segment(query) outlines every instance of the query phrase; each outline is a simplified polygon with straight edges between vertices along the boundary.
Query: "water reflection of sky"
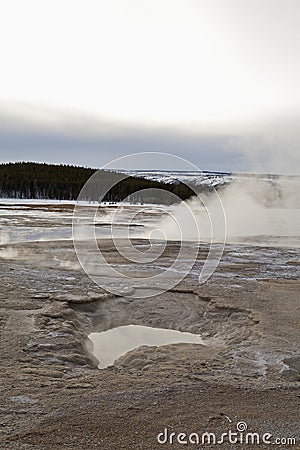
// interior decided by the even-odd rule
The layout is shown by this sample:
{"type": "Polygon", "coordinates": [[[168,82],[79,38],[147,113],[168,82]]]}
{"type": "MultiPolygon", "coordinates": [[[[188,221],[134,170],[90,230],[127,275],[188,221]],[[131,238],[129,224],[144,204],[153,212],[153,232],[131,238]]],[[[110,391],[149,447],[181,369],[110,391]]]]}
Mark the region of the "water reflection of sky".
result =
{"type": "Polygon", "coordinates": [[[185,343],[204,344],[200,336],[186,332],[182,332],[175,330],[164,329],[135,325],[127,325],[118,327],[99,333],[90,333],[89,338],[93,343],[94,348],[93,352],[99,362],[98,368],[104,368],[112,364],[117,359],[131,350],[135,349],[143,345],[152,346],[160,346],[178,343],[185,343]]]}
{"type": "MultiPolygon", "coordinates": [[[[61,203],[57,201],[46,201],[18,200],[14,202],[10,200],[0,200],[0,244],[14,243],[39,240],[72,239],[73,202],[61,203]]],[[[87,204],[81,219],[95,222],[95,235],[97,239],[109,238],[112,236],[116,238],[130,237],[131,238],[148,237],[153,229],[164,229],[165,221],[168,212],[173,214],[169,207],[155,207],[147,205],[123,206],[116,205],[107,207],[103,205],[98,208],[96,217],[94,217],[96,209],[87,204]]],[[[247,230],[239,228],[233,233],[227,230],[227,243],[266,246],[273,246],[300,247],[300,209],[292,209],[273,208],[265,211],[268,217],[268,222],[272,223],[272,230],[262,229],[261,232],[251,225],[247,230]]],[[[204,242],[210,241],[210,236],[205,236],[201,227],[201,220],[196,213],[196,217],[199,221],[200,239],[204,242]]],[[[167,232],[167,238],[173,240],[177,237],[167,232]]]]}

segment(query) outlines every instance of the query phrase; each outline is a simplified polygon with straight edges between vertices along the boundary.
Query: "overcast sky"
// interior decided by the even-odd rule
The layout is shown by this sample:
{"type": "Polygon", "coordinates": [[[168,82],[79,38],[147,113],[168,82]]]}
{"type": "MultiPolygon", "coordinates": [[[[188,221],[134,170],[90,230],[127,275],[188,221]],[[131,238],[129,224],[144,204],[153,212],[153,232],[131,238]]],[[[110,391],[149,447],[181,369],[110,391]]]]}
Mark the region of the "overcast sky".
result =
{"type": "Polygon", "coordinates": [[[144,151],[160,151],[172,153],[188,159],[202,169],[235,171],[299,173],[300,137],[299,125],[300,113],[300,0],[25,0],[0,0],[0,162],[27,160],[77,164],[99,167],[113,159],[126,154],[144,151]]]}

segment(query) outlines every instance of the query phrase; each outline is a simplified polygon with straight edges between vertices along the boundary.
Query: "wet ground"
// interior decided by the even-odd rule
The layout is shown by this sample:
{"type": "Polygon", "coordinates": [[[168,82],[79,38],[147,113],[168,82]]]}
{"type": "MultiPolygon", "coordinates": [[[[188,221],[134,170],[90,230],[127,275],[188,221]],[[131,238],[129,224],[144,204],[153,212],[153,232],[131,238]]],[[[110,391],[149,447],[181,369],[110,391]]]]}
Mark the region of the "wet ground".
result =
{"type": "MultiPolygon", "coordinates": [[[[1,385],[0,428],[3,449],[126,449],[182,448],[181,444],[158,444],[157,435],[167,429],[176,433],[204,432],[208,430],[218,433],[236,429],[238,422],[244,421],[251,431],[272,433],[273,437],[298,438],[298,444],[289,448],[299,448],[300,362],[299,252],[296,248],[237,245],[227,245],[219,267],[207,284],[199,285],[198,274],[208,249],[203,245],[190,275],[170,290],[151,297],[136,298],[120,284],[118,294],[103,290],[89,279],[78,263],[71,240],[14,243],[11,239],[0,247],[1,293],[0,325],[1,333],[1,385]],[[101,332],[129,325],[177,330],[202,336],[203,344],[180,343],[163,346],[142,346],[122,355],[112,366],[99,370],[88,336],[93,332],[101,332]]],[[[120,269],[124,268],[124,260],[110,240],[102,239],[99,244],[108,261],[120,269]]],[[[153,270],[161,270],[177,252],[179,244],[170,241],[160,263],[153,270]]],[[[126,270],[138,277],[145,275],[140,266],[131,264],[126,270]]],[[[136,239],[135,246],[147,246],[147,241],[136,239]]],[[[225,443],[214,448],[236,448],[233,444],[225,443]]],[[[265,448],[262,444],[250,448],[265,448]]]]}

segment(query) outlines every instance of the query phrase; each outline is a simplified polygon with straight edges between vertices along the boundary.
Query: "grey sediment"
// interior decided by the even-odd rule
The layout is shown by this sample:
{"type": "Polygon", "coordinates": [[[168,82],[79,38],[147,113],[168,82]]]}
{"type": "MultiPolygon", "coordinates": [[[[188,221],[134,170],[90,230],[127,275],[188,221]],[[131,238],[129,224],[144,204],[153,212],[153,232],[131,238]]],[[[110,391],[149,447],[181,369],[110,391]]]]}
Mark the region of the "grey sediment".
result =
{"type": "MultiPolygon", "coordinates": [[[[262,427],[267,424],[279,435],[281,431],[299,437],[300,354],[299,350],[300,330],[299,284],[293,277],[261,275],[260,265],[254,261],[238,262],[226,261],[226,250],[223,264],[208,284],[199,286],[196,279],[189,277],[169,291],[154,297],[138,299],[108,293],[96,286],[76,264],[76,258],[71,241],[14,244],[18,256],[0,260],[2,278],[0,319],[1,339],[1,438],[5,449],[89,449],[142,448],[155,449],[155,436],[169,421],[176,429],[182,423],[194,427],[213,425],[215,429],[224,429],[224,414],[245,420],[253,427],[262,427]],[[208,345],[178,344],[161,347],[141,347],[121,357],[113,366],[99,370],[88,343],[88,335],[93,331],[102,331],[119,326],[131,324],[167,328],[199,334],[208,345]],[[235,275],[229,277],[220,276],[227,270],[235,275]],[[140,428],[143,432],[142,440],[136,430],[140,428]],[[68,262],[68,268],[62,266],[61,261],[68,262]]],[[[103,241],[103,246],[115,262],[119,260],[111,241],[103,241]]],[[[168,248],[169,255],[177,249],[170,244],[168,248]]]]}

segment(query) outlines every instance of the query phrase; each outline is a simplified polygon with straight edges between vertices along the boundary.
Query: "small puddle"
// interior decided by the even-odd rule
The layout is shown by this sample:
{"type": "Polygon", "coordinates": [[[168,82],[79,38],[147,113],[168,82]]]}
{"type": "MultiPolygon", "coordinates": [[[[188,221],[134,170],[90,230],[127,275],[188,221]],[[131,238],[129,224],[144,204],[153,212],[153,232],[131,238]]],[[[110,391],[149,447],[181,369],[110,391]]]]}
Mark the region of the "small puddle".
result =
{"type": "Polygon", "coordinates": [[[144,345],[153,346],[160,346],[178,343],[185,343],[204,344],[204,343],[200,336],[195,334],[174,330],[157,328],[135,325],[128,325],[114,328],[103,332],[95,333],[90,333],[89,338],[93,344],[93,353],[99,362],[98,367],[101,369],[105,368],[112,364],[121,356],[132,350],[144,345]]]}

